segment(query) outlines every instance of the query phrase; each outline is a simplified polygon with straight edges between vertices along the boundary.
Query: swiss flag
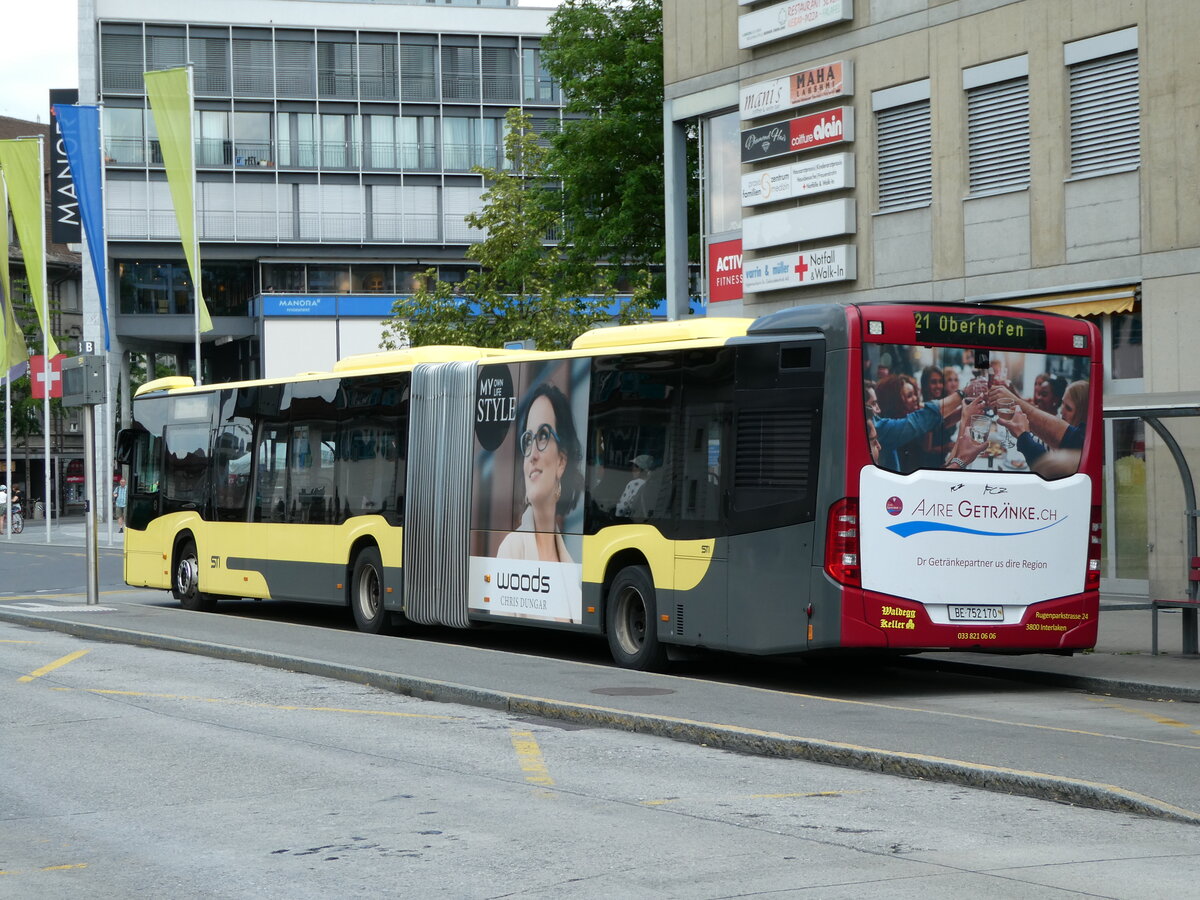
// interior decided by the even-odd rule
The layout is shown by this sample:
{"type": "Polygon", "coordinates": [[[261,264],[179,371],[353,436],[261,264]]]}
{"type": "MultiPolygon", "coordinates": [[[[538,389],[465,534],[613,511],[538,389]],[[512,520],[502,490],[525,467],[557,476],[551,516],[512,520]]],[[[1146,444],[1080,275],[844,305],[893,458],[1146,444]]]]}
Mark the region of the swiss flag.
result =
{"type": "Polygon", "coordinates": [[[46,386],[49,385],[49,397],[54,398],[62,398],[62,363],[65,358],[65,354],[61,353],[50,358],[48,367],[45,355],[32,355],[29,360],[29,373],[31,381],[31,393],[33,398],[44,399],[46,395],[46,386]]]}

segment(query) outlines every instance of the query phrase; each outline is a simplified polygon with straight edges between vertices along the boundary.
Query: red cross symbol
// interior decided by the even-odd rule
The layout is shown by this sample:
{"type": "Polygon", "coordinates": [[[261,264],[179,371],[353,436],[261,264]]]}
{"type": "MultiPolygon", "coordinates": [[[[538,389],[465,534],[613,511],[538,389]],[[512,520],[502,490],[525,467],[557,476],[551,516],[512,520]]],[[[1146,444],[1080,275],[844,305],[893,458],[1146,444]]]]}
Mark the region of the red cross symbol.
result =
{"type": "Polygon", "coordinates": [[[43,399],[46,395],[48,385],[50,398],[61,398],[62,394],[61,371],[62,362],[66,355],[61,353],[49,359],[49,366],[45,355],[34,355],[30,357],[29,373],[31,380],[31,394],[33,398],[43,399]]]}
{"type": "Polygon", "coordinates": [[[799,276],[799,280],[803,283],[804,277],[809,267],[808,266],[802,253],[799,258],[798,264],[795,266],[794,270],[799,276]]]}

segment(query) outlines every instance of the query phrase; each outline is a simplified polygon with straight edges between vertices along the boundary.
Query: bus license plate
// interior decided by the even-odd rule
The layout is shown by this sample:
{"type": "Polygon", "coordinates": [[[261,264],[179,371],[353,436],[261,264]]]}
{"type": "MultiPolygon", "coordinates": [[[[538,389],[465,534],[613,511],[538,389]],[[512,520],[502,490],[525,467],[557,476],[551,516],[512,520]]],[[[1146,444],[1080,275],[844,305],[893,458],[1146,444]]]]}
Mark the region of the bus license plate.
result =
{"type": "Polygon", "coordinates": [[[949,620],[956,621],[1002,622],[1004,618],[1002,607],[994,606],[949,606],[949,620]]]}

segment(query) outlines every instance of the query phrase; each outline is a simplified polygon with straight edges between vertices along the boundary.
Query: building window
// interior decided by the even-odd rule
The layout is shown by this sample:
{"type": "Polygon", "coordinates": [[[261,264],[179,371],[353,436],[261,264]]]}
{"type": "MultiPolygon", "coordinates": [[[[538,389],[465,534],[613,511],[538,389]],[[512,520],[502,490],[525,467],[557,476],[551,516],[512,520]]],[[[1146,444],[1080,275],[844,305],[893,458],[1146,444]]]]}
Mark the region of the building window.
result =
{"type": "Polygon", "coordinates": [[[398,65],[397,48],[394,36],[388,40],[383,38],[370,42],[363,36],[359,45],[359,57],[360,91],[362,100],[398,100],[398,65]]]}
{"type": "Polygon", "coordinates": [[[234,38],[233,43],[233,73],[232,80],[234,96],[270,98],[274,92],[274,76],[272,52],[272,42],[268,39],[252,39],[234,38]]]}
{"type": "Polygon", "coordinates": [[[926,80],[874,92],[872,96],[872,107],[875,114],[878,179],[878,211],[883,212],[930,204],[932,197],[932,147],[930,93],[930,82],[926,80]]]}
{"type": "Polygon", "coordinates": [[[969,186],[970,194],[982,194],[1028,187],[1030,179],[1030,141],[1028,59],[1022,56],[965,70],[963,74],[964,88],[967,93],[969,186]]]}
{"type": "Polygon", "coordinates": [[[234,165],[240,167],[259,167],[270,166],[273,159],[271,137],[271,114],[267,112],[256,112],[238,111],[233,113],[234,165]]]}
{"type": "Polygon", "coordinates": [[[357,99],[357,87],[356,47],[353,43],[322,40],[317,46],[319,96],[323,99],[327,98],[342,99],[357,99]]]}
{"type": "Polygon", "coordinates": [[[516,103],[518,97],[516,48],[484,47],[482,51],[482,94],[484,103],[516,103]]]}
{"type": "Polygon", "coordinates": [[[104,92],[144,94],[143,73],[145,69],[143,57],[143,39],[139,28],[135,31],[103,31],[100,39],[102,88],[104,92]]]}
{"type": "Polygon", "coordinates": [[[704,120],[703,143],[707,235],[736,231],[742,227],[740,140],[740,113],[735,111],[704,120]]]}
{"type": "Polygon", "coordinates": [[[196,95],[225,96],[230,95],[230,51],[228,38],[223,36],[199,37],[193,35],[190,39],[190,51],[194,67],[194,82],[196,95]]]}
{"type": "Polygon", "coordinates": [[[315,72],[315,48],[311,40],[276,40],[275,45],[275,75],[276,95],[282,98],[303,98],[310,99],[316,97],[315,72]]]}
{"type": "Polygon", "coordinates": [[[1068,44],[1064,47],[1064,61],[1069,70],[1070,114],[1070,172],[1075,177],[1136,168],[1140,162],[1139,72],[1136,27],[1068,44]]]}
{"type": "Polygon", "coordinates": [[[404,102],[434,102],[438,101],[436,57],[436,48],[431,45],[402,43],[400,47],[401,85],[401,97],[404,102]]]}
{"type": "Polygon", "coordinates": [[[448,46],[442,48],[442,86],[443,100],[447,102],[478,102],[480,98],[480,50],[475,47],[448,46]]]}
{"type": "Polygon", "coordinates": [[[559,91],[557,83],[552,79],[543,62],[542,52],[540,48],[525,48],[522,54],[522,90],[523,100],[527,103],[557,103],[559,99],[559,91]]]}
{"type": "Polygon", "coordinates": [[[145,165],[144,126],[144,110],[140,108],[134,109],[130,108],[104,107],[104,142],[106,162],[121,165],[145,165]]]}
{"type": "Polygon", "coordinates": [[[148,71],[171,69],[187,65],[188,61],[187,55],[186,40],[180,28],[180,34],[149,34],[146,39],[146,65],[148,71]]]}

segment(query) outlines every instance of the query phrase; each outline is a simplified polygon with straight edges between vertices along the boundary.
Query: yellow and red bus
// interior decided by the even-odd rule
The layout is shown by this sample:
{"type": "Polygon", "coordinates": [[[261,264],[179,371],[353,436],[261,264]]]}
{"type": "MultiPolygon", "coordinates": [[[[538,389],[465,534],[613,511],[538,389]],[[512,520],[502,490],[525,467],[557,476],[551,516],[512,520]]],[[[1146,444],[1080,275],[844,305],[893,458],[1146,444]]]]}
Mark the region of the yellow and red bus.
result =
{"type": "Polygon", "coordinates": [[[159,379],[137,390],[131,427],[119,435],[120,460],[129,467],[124,577],[130,585],[169,589],[187,609],[209,610],[222,598],[278,599],[349,606],[361,630],[378,634],[411,622],[462,628],[495,621],[604,635],[618,665],[660,669],[677,648],[702,648],[762,655],[869,648],[882,651],[954,650],[1071,652],[1095,645],[1098,606],[1102,443],[1099,334],[1084,320],[982,304],[874,303],[803,306],[754,319],[712,318],[592,330],[563,351],[427,347],[348,358],[321,374],[197,387],[186,377],[159,379]]]}

